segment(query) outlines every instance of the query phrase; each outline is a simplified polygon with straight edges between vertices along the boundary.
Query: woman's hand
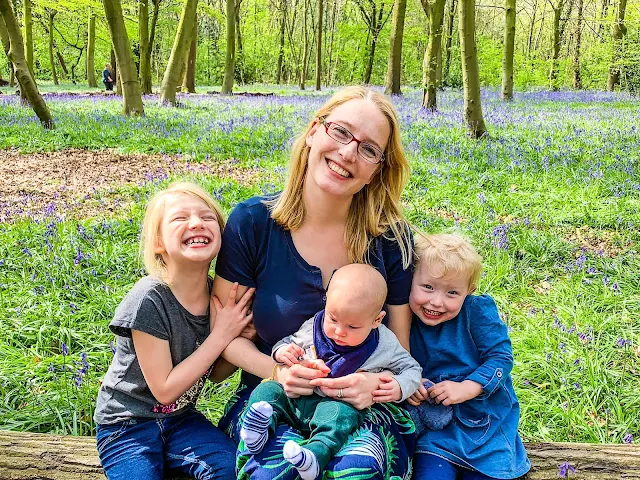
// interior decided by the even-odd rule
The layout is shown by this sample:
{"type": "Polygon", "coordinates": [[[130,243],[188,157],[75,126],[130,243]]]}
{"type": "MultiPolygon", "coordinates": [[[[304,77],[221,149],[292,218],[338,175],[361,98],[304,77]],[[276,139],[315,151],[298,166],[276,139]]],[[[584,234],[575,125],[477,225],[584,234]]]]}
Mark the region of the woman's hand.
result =
{"type": "Polygon", "coordinates": [[[321,378],[311,381],[310,385],[320,387],[321,391],[328,396],[345,401],[349,403],[359,410],[369,407],[374,403],[373,392],[378,389],[381,377],[388,377],[392,374],[388,372],[377,373],[359,372],[337,378],[321,378]]]}
{"type": "Polygon", "coordinates": [[[419,406],[423,402],[429,400],[429,394],[427,390],[424,386],[424,382],[428,379],[422,378],[419,388],[407,399],[408,403],[413,406],[419,406]]]}
{"type": "Polygon", "coordinates": [[[255,288],[249,288],[236,304],[236,296],[238,288],[238,283],[234,283],[230,290],[226,305],[224,307],[216,296],[212,294],[211,301],[211,330],[210,335],[214,335],[224,340],[227,344],[240,335],[247,326],[253,320],[253,314],[249,309],[249,303],[255,291],[255,288]],[[212,314],[215,310],[215,315],[212,314]]]}
{"type": "Polygon", "coordinates": [[[288,397],[294,398],[313,394],[314,386],[310,384],[310,380],[326,377],[330,370],[324,363],[314,362],[310,362],[305,365],[299,364],[295,364],[290,367],[278,366],[275,378],[283,387],[288,397]]]}

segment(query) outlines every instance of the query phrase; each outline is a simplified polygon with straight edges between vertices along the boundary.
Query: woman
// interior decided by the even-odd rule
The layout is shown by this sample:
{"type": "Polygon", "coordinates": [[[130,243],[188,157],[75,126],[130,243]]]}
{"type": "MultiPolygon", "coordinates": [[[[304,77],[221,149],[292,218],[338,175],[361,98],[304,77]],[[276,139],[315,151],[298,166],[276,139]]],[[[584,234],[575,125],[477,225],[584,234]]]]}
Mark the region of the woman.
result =
{"type": "MultiPolygon", "coordinates": [[[[346,264],[356,262],[369,263],[379,270],[387,282],[389,293],[387,297],[388,325],[408,350],[411,313],[408,302],[411,279],[411,236],[401,210],[400,195],[410,173],[401,145],[396,113],[386,96],[362,87],[349,87],[337,93],[321,108],[293,147],[288,181],[283,192],[275,197],[250,199],[238,205],[229,217],[216,267],[214,294],[226,299],[234,281],[241,285],[238,294],[251,287],[256,287],[253,304],[254,322],[258,337],[255,345],[247,339],[235,339],[224,352],[225,359],[244,370],[241,387],[220,425],[237,441],[240,415],[254,386],[264,378],[273,378],[283,385],[289,396],[310,395],[317,385],[329,396],[342,399],[361,410],[373,405],[372,392],[378,389],[380,374],[358,373],[335,379],[323,378],[319,371],[298,364],[291,367],[277,366],[270,356],[271,348],[278,340],[296,331],[302,323],[324,307],[326,290],[333,271],[346,264]]],[[[341,478],[377,478],[406,475],[414,445],[414,428],[405,412],[392,404],[380,404],[367,411],[366,420],[327,467],[341,478]]],[[[260,454],[254,457],[242,456],[238,459],[239,478],[249,475],[253,478],[295,478],[296,472],[282,457],[282,446],[287,439],[301,440],[301,436],[289,427],[281,426],[260,454]]]]}
{"type": "Polygon", "coordinates": [[[113,91],[113,88],[114,82],[112,78],[112,73],[111,64],[107,63],[102,73],[103,81],[106,91],[113,91]]]}

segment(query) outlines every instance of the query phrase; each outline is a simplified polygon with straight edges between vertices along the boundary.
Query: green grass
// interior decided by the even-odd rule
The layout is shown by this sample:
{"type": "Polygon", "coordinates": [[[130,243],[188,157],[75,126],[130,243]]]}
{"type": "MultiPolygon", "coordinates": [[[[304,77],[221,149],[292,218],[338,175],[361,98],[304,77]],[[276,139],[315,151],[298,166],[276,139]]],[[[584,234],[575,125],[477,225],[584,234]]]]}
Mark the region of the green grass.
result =
{"type": "MultiPolygon", "coordinates": [[[[640,372],[640,258],[638,251],[640,216],[640,130],[636,125],[640,106],[626,97],[594,92],[549,94],[544,92],[523,94],[511,104],[500,103],[495,92],[487,92],[484,107],[492,138],[476,142],[466,137],[461,121],[461,92],[448,92],[440,98],[440,114],[419,111],[419,91],[394,99],[401,116],[403,139],[414,172],[403,198],[408,218],[426,231],[459,231],[470,238],[484,257],[485,270],[479,290],[494,296],[510,329],[515,357],[513,376],[522,409],[521,433],[526,440],[620,442],[626,433],[640,437],[640,398],[636,393],[640,372]]],[[[110,361],[112,336],[107,327],[116,305],[142,272],[136,254],[142,209],[148,195],[167,184],[171,179],[120,189],[117,194],[136,201],[130,209],[119,209],[114,217],[75,220],[47,217],[36,220],[13,214],[11,222],[0,224],[0,427],[32,431],[92,434],[91,418],[99,382],[110,361]],[[84,352],[90,368],[83,373],[81,356],[84,352]]],[[[30,111],[0,97],[0,148],[18,145],[25,151],[80,148],[178,154],[193,160],[235,158],[241,166],[256,170],[262,181],[250,188],[225,179],[202,174],[195,179],[218,197],[226,211],[249,196],[281,188],[290,144],[328,94],[300,96],[291,88],[274,97],[184,97],[184,108],[166,109],[147,99],[146,118],[121,118],[119,102],[114,99],[77,99],[62,97],[48,101],[59,128],[51,132],[41,130],[30,111]]],[[[237,378],[227,384],[211,386],[199,404],[216,420],[237,378]]]]}

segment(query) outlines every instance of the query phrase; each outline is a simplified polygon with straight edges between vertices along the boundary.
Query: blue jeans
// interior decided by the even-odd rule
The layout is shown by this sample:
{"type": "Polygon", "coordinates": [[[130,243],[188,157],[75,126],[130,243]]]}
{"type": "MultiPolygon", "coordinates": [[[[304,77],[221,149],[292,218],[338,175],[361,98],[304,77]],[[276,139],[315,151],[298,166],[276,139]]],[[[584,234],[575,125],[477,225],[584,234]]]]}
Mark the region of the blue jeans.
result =
{"type": "Polygon", "coordinates": [[[163,480],[166,471],[170,470],[179,472],[200,480],[235,478],[235,459],[236,447],[230,439],[199,412],[191,410],[182,414],[159,419],[149,419],[133,418],[113,425],[98,425],[96,439],[98,453],[106,476],[110,480],[163,480]]]}
{"type": "Polygon", "coordinates": [[[490,480],[491,478],[476,471],[461,467],[451,463],[440,457],[435,455],[424,453],[416,453],[414,457],[414,480],[490,480]]]}

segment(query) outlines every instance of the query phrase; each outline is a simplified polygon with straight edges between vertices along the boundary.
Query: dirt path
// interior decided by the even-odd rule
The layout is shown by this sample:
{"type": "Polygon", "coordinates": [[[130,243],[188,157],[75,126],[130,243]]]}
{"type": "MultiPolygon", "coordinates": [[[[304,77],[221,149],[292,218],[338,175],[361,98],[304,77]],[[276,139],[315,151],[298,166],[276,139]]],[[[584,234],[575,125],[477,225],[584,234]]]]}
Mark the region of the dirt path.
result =
{"type": "Polygon", "coordinates": [[[203,173],[226,177],[243,184],[252,184],[257,181],[257,172],[234,165],[231,161],[191,163],[178,156],[135,154],[122,154],[111,151],[70,150],[29,154],[21,154],[16,150],[0,150],[0,222],[7,222],[23,216],[40,217],[46,213],[64,216],[85,217],[112,212],[128,203],[132,199],[123,199],[112,190],[117,186],[134,185],[165,178],[169,174],[194,174],[203,173]]]}

